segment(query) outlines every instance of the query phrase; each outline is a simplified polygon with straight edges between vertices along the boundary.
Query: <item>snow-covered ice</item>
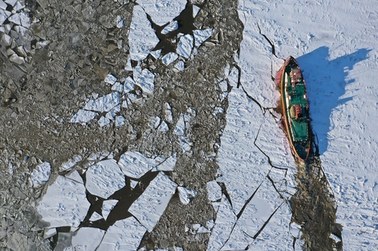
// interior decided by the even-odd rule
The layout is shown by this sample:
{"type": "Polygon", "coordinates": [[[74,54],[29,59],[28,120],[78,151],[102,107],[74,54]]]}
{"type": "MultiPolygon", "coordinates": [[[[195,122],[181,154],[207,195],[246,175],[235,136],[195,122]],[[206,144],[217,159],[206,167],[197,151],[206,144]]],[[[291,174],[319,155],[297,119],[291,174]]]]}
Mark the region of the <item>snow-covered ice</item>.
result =
{"type": "Polygon", "coordinates": [[[48,187],[46,193],[38,204],[37,209],[43,220],[49,223],[49,228],[67,226],[78,227],[80,223],[86,215],[90,205],[86,198],[85,188],[84,185],[62,176],[58,176],[54,183],[48,187]]]}
{"type": "Polygon", "coordinates": [[[143,194],[130,206],[129,211],[133,216],[137,218],[140,223],[150,232],[151,232],[159,220],[175,191],[177,186],[169,177],[164,174],[160,172],[151,182],[143,194]]]}
{"type": "Polygon", "coordinates": [[[236,222],[237,218],[232,209],[232,207],[227,199],[223,195],[221,202],[217,204],[217,217],[215,221],[215,225],[211,233],[207,249],[209,251],[219,251],[224,245],[227,241],[231,233],[232,229],[236,222]]]}
{"type": "Polygon", "coordinates": [[[163,56],[161,60],[163,61],[161,62],[165,65],[168,65],[175,61],[178,57],[178,55],[176,53],[172,52],[169,53],[163,56]]]}
{"type": "Polygon", "coordinates": [[[209,38],[210,38],[213,32],[213,29],[209,28],[202,30],[194,30],[193,33],[195,44],[196,47],[198,47],[209,38]]]}
{"type": "Polygon", "coordinates": [[[31,180],[32,186],[36,188],[41,186],[47,183],[50,177],[51,173],[51,167],[50,163],[46,162],[43,162],[35,167],[35,168],[31,174],[30,178],[31,180]]]}
{"type": "Polygon", "coordinates": [[[63,163],[62,164],[59,168],[59,171],[65,171],[69,170],[75,166],[78,162],[82,161],[82,157],[80,155],[76,155],[74,156],[70,159],[67,161],[63,163]]]}
{"type": "Polygon", "coordinates": [[[197,195],[197,192],[195,190],[179,186],[177,189],[179,193],[179,198],[182,204],[187,205],[188,205],[193,198],[197,195]]]}
{"type": "Polygon", "coordinates": [[[96,250],[96,249],[99,245],[105,233],[105,231],[101,229],[89,227],[82,227],[77,230],[77,232],[73,235],[72,239],[72,243],[71,247],[72,247],[74,251],[79,250],[87,251],[96,250]]]}
{"type": "Polygon", "coordinates": [[[154,22],[159,25],[163,25],[169,22],[179,15],[184,8],[185,8],[187,1],[185,0],[178,0],[174,1],[164,0],[157,0],[153,1],[147,0],[137,0],[137,2],[151,17],[153,21],[154,22]]]}
{"type": "Polygon", "coordinates": [[[86,173],[86,187],[89,192],[94,195],[101,197],[105,199],[117,191],[125,186],[125,179],[124,175],[115,160],[111,159],[107,159],[109,160],[104,160],[97,163],[89,167],[86,173]]]}
{"type": "Polygon", "coordinates": [[[222,192],[221,188],[217,182],[215,181],[211,181],[207,183],[207,193],[209,201],[213,202],[218,201],[220,201],[222,197],[222,192]]]}
{"type": "Polygon", "coordinates": [[[102,211],[102,215],[105,220],[106,220],[108,216],[112,210],[118,202],[118,200],[105,200],[104,202],[103,200],[102,211]]]}
{"type": "Polygon", "coordinates": [[[178,23],[177,21],[173,21],[171,22],[166,26],[164,28],[161,32],[161,34],[168,34],[170,32],[177,30],[179,28],[178,23]]]}
{"type": "Polygon", "coordinates": [[[133,75],[134,81],[142,88],[143,92],[150,94],[152,94],[154,89],[154,80],[155,76],[152,72],[147,69],[143,69],[139,66],[138,66],[134,68],[133,75]]]}
{"type": "Polygon", "coordinates": [[[159,164],[156,160],[156,159],[149,158],[142,154],[143,153],[132,151],[128,151],[120,156],[120,159],[118,163],[123,173],[129,177],[134,178],[139,178],[159,164]]]}
{"type": "Polygon", "coordinates": [[[160,40],[156,36],[154,31],[147,17],[146,13],[141,5],[135,5],[133,11],[133,15],[132,20],[130,26],[130,32],[128,37],[130,49],[130,58],[137,61],[142,60],[147,57],[147,56],[160,40]]]}
{"type": "Polygon", "coordinates": [[[147,229],[139,223],[134,217],[130,217],[123,220],[120,220],[116,222],[111,226],[107,230],[104,237],[101,242],[96,251],[106,251],[129,250],[137,250],[138,247],[147,229]]]}
{"type": "Polygon", "coordinates": [[[120,104],[120,94],[117,92],[112,92],[104,96],[102,96],[96,99],[92,99],[88,101],[84,107],[85,110],[87,110],[99,112],[108,112],[119,104],[120,104]]]}
{"type": "MultiPolygon", "coordinates": [[[[377,97],[378,92],[374,82],[378,68],[377,54],[376,50],[370,50],[377,47],[377,42],[375,26],[376,20],[373,13],[377,13],[377,7],[368,1],[348,2],[341,1],[301,3],[290,1],[281,2],[274,5],[262,2],[257,6],[251,1],[239,2],[239,15],[244,18],[245,23],[254,23],[258,20],[261,30],[276,44],[276,53],[281,59],[291,55],[297,57],[307,83],[313,131],[318,136],[322,165],[336,198],[337,210],[337,221],[343,225],[343,249],[348,250],[372,250],[378,248],[377,229],[375,225],[378,205],[376,184],[378,179],[377,173],[374,169],[377,161],[378,138],[376,132],[377,97]],[[295,19],[287,18],[294,15],[295,19]]],[[[251,83],[250,87],[259,101],[267,103],[262,97],[269,98],[270,87],[262,88],[256,85],[269,82],[269,75],[265,73],[269,66],[269,60],[257,62],[251,59],[247,64],[257,72],[244,78],[251,83]]],[[[247,53],[257,56],[269,51],[270,47],[258,33],[257,27],[246,25],[243,37],[249,37],[250,43],[242,46],[240,55],[247,53]]]]}
{"type": "Polygon", "coordinates": [[[185,59],[189,59],[193,49],[193,44],[194,44],[193,40],[193,36],[189,34],[188,34],[181,36],[177,45],[176,53],[181,56],[185,58],[185,59]]]}
{"type": "Polygon", "coordinates": [[[97,113],[92,111],[88,111],[83,109],[81,109],[71,118],[70,122],[73,123],[77,123],[84,124],[90,121],[96,117],[97,113]]]}

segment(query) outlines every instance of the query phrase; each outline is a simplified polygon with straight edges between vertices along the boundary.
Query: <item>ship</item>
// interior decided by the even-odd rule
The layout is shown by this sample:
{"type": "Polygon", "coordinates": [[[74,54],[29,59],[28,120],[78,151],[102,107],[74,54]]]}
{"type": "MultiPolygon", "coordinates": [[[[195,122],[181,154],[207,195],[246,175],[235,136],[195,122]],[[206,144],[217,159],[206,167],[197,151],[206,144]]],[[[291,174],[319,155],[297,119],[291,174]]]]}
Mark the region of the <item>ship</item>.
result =
{"type": "Polygon", "coordinates": [[[311,135],[309,111],[309,103],[306,90],[306,84],[303,78],[302,72],[295,58],[291,56],[285,60],[284,64],[277,73],[275,80],[278,88],[281,94],[280,104],[282,113],[282,123],[289,142],[292,153],[296,161],[301,164],[307,163],[311,149],[311,135]]]}

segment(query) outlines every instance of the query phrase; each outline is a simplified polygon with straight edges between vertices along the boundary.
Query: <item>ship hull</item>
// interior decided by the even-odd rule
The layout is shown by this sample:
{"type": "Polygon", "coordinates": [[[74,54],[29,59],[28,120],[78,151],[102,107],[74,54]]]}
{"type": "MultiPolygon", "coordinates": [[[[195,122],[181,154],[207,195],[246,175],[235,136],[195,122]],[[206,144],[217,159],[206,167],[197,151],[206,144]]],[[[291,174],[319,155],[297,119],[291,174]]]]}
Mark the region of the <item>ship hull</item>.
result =
{"type": "Polygon", "coordinates": [[[309,112],[309,104],[307,98],[305,81],[303,80],[302,73],[298,64],[293,57],[289,57],[277,73],[276,82],[281,94],[281,101],[283,121],[283,126],[289,142],[292,153],[297,162],[301,163],[305,163],[309,156],[311,148],[311,136],[309,112]]]}

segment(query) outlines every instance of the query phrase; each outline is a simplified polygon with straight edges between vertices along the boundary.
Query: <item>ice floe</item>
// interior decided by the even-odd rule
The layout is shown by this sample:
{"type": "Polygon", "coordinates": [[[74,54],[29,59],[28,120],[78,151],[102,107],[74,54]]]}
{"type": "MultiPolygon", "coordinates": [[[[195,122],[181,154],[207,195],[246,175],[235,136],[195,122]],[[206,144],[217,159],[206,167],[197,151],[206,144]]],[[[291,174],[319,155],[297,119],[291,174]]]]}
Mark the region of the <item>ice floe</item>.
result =
{"type": "Polygon", "coordinates": [[[161,34],[168,34],[170,32],[177,30],[179,28],[178,23],[177,21],[173,21],[171,22],[166,26],[165,26],[161,32],[161,34]]]}
{"type": "Polygon", "coordinates": [[[147,229],[139,223],[134,217],[130,217],[123,220],[119,220],[109,227],[96,251],[107,251],[128,250],[137,250],[144,235],[147,229]]]}
{"type": "Polygon", "coordinates": [[[83,124],[87,123],[96,117],[97,113],[92,111],[88,111],[83,109],[81,109],[71,118],[70,122],[73,123],[78,123],[83,124]]]}
{"type": "Polygon", "coordinates": [[[41,186],[47,183],[50,177],[51,173],[51,167],[50,163],[46,162],[43,162],[35,167],[35,168],[31,174],[30,178],[31,180],[32,186],[36,188],[41,186]]]}
{"type": "Polygon", "coordinates": [[[175,191],[177,186],[169,177],[164,174],[160,172],[151,182],[143,194],[130,206],[129,211],[133,216],[137,218],[140,223],[150,232],[151,232],[159,220],[175,191]]]}
{"type": "Polygon", "coordinates": [[[193,34],[195,43],[195,46],[198,47],[209,38],[212,36],[213,30],[214,29],[208,28],[207,29],[199,30],[193,30],[193,34]]]}
{"type": "Polygon", "coordinates": [[[224,245],[226,243],[237,220],[237,218],[232,209],[232,207],[227,199],[223,195],[221,202],[217,204],[217,217],[215,221],[215,225],[212,230],[209,240],[207,250],[210,251],[219,251],[224,245]]]}
{"type": "Polygon", "coordinates": [[[42,217],[42,220],[50,223],[49,228],[67,226],[78,227],[80,223],[86,215],[90,205],[86,198],[86,194],[84,185],[62,176],[58,176],[52,185],[49,186],[46,193],[38,204],[37,206],[37,210],[42,217]]]}
{"type": "Polygon", "coordinates": [[[108,216],[113,209],[116,205],[118,202],[118,200],[105,200],[104,202],[103,200],[102,209],[102,215],[105,220],[106,220],[108,216]]]}
{"type": "Polygon", "coordinates": [[[185,8],[187,1],[185,0],[178,0],[174,1],[164,0],[156,0],[152,2],[149,0],[137,0],[137,3],[144,9],[146,13],[150,15],[154,23],[158,24],[159,25],[163,25],[169,22],[179,15],[184,8],[185,8]]]}
{"type": "Polygon", "coordinates": [[[65,171],[69,170],[75,166],[78,162],[82,161],[82,157],[80,155],[76,155],[74,156],[70,159],[67,161],[63,163],[62,164],[59,168],[59,171],[65,171]]]}
{"type": "Polygon", "coordinates": [[[130,49],[130,59],[138,61],[145,59],[151,51],[157,44],[159,40],[155,34],[155,32],[151,26],[151,24],[147,17],[146,13],[141,5],[135,5],[133,11],[133,15],[132,20],[130,26],[130,32],[128,38],[130,49]]]}
{"type": "Polygon", "coordinates": [[[134,178],[139,178],[158,164],[155,159],[153,159],[149,158],[138,152],[129,151],[121,155],[118,163],[123,173],[129,177],[134,178]]]}
{"type": "Polygon", "coordinates": [[[99,112],[107,112],[114,108],[115,107],[120,104],[120,94],[117,92],[112,92],[104,96],[102,96],[98,98],[89,100],[84,107],[85,110],[87,110],[99,112]]]}
{"type": "Polygon", "coordinates": [[[168,53],[161,58],[163,64],[168,65],[175,61],[178,57],[179,56],[175,53],[173,52],[169,52],[171,53],[168,53]]]}
{"type": "Polygon", "coordinates": [[[89,227],[80,227],[75,233],[72,238],[72,243],[71,247],[69,247],[67,251],[69,251],[72,247],[72,251],[77,251],[81,250],[86,251],[96,250],[97,246],[98,247],[102,240],[105,233],[105,230],[89,227]]]}
{"type": "Polygon", "coordinates": [[[215,181],[211,181],[207,183],[207,193],[209,201],[213,202],[220,201],[222,197],[222,192],[221,188],[217,182],[215,181]]]}
{"type": "Polygon", "coordinates": [[[182,204],[187,205],[188,205],[193,198],[197,195],[197,192],[195,190],[186,188],[184,187],[179,186],[177,189],[179,193],[179,198],[182,204]]]}
{"type": "Polygon", "coordinates": [[[105,199],[117,191],[125,186],[125,179],[124,175],[115,160],[111,159],[107,159],[109,160],[104,160],[97,163],[89,167],[86,173],[86,187],[88,191],[92,194],[100,197],[105,199]]]}
{"type": "Polygon", "coordinates": [[[189,34],[187,34],[181,36],[177,45],[176,53],[181,56],[185,58],[185,59],[189,59],[190,56],[193,50],[194,41],[193,40],[193,36],[189,34]]]}

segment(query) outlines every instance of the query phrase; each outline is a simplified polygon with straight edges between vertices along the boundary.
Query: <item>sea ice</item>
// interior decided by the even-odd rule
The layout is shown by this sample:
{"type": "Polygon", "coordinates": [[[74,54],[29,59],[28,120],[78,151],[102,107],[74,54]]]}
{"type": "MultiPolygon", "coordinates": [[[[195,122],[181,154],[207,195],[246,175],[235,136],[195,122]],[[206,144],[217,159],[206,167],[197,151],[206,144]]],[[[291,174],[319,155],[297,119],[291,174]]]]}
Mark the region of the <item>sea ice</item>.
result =
{"type": "Polygon", "coordinates": [[[142,60],[147,57],[147,56],[156,45],[159,41],[150,23],[144,10],[142,5],[135,5],[133,11],[133,15],[130,27],[129,38],[128,36],[130,51],[130,59],[138,61],[142,60]]]}
{"type": "Polygon", "coordinates": [[[134,178],[139,178],[153,168],[158,164],[155,159],[149,158],[138,152],[130,151],[121,155],[118,163],[123,173],[129,177],[134,178]]]}
{"type": "Polygon", "coordinates": [[[89,167],[86,173],[86,187],[88,191],[92,194],[100,197],[106,199],[115,192],[125,186],[125,179],[124,175],[115,160],[111,159],[107,159],[109,160],[104,160],[97,163],[89,167]]]}
{"type": "Polygon", "coordinates": [[[144,235],[147,229],[139,223],[134,217],[130,217],[123,220],[120,220],[116,222],[111,226],[107,230],[104,237],[101,242],[96,251],[106,251],[133,250],[137,250],[144,235]]]}
{"type": "Polygon", "coordinates": [[[164,0],[156,0],[152,2],[149,0],[137,0],[137,2],[146,12],[146,13],[150,15],[154,23],[155,23],[159,25],[163,25],[169,22],[179,15],[184,8],[185,8],[187,1],[185,0],[178,0],[174,1],[164,0]]]}
{"type": "Polygon", "coordinates": [[[71,118],[70,122],[73,123],[77,123],[84,124],[90,121],[96,117],[97,113],[93,112],[94,111],[89,111],[81,109],[71,118]]]}
{"type": "Polygon", "coordinates": [[[176,53],[172,52],[169,53],[163,56],[161,60],[163,61],[161,62],[165,65],[168,65],[175,61],[178,57],[178,55],[176,53]]]}
{"type": "Polygon", "coordinates": [[[36,188],[41,186],[47,183],[50,177],[51,173],[51,166],[48,162],[44,162],[36,166],[31,175],[30,179],[31,179],[32,186],[36,188]]]}
{"type": "Polygon", "coordinates": [[[113,209],[116,205],[118,202],[118,200],[105,200],[104,202],[103,200],[102,211],[102,215],[105,220],[106,220],[108,216],[113,209]]]}
{"type": "Polygon", "coordinates": [[[77,230],[77,232],[73,235],[72,239],[72,243],[71,247],[72,247],[74,251],[87,251],[96,250],[96,249],[99,245],[105,233],[105,231],[101,229],[89,227],[82,227],[77,230]]]}
{"type": "Polygon", "coordinates": [[[197,192],[194,190],[183,187],[179,186],[181,187],[177,187],[177,189],[179,193],[179,198],[182,204],[187,205],[188,205],[193,198],[197,195],[197,192]]]}
{"type": "Polygon", "coordinates": [[[193,33],[194,38],[195,42],[195,46],[198,47],[209,38],[210,38],[213,32],[213,29],[209,28],[202,30],[194,30],[193,33]]]}
{"type": "Polygon", "coordinates": [[[84,107],[85,110],[89,110],[99,112],[107,112],[114,108],[115,107],[120,104],[120,94],[117,92],[112,92],[104,96],[102,96],[96,99],[92,99],[88,101],[84,107]]]}
{"type": "Polygon", "coordinates": [[[188,34],[181,36],[177,45],[176,53],[181,56],[185,58],[185,59],[189,59],[193,49],[193,39],[192,35],[188,34]]]}
{"type": "Polygon", "coordinates": [[[147,228],[148,232],[151,232],[159,220],[161,216],[164,212],[171,198],[175,192],[177,185],[169,177],[164,174],[160,172],[151,182],[143,194],[130,206],[129,211],[133,216],[135,216],[142,225],[147,228]]]}
{"type": "Polygon", "coordinates": [[[86,194],[84,185],[62,176],[58,176],[54,183],[48,187],[46,193],[38,204],[37,209],[38,213],[42,216],[42,220],[50,223],[49,228],[66,226],[77,227],[86,215],[90,205],[86,198],[86,194]]]}

